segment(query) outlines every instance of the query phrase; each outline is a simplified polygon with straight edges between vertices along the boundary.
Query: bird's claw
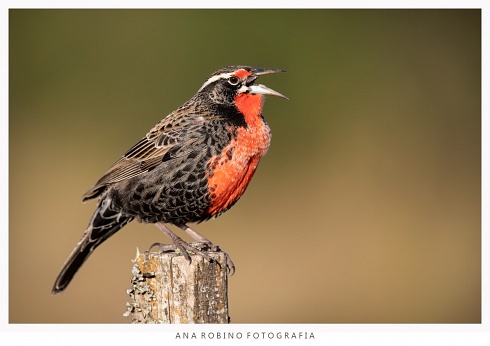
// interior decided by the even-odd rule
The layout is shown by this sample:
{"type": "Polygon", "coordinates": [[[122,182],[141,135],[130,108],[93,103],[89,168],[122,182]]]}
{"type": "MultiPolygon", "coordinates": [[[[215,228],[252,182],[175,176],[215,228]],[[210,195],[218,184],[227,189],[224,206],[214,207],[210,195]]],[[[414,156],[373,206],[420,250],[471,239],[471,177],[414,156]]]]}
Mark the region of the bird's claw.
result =
{"type": "MultiPolygon", "coordinates": [[[[178,241],[173,244],[165,244],[157,242],[152,244],[146,252],[150,252],[153,247],[158,247],[160,252],[162,253],[174,251],[178,248],[189,263],[192,263],[192,260],[188,252],[188,251],[192,252],[201,256],[209,262],[214,262],[215,260],[209,256],[206,252],[221,252],[225,255],[226,267],[231,276],[235,273],[235,266],[229,255],[225,252],[220,249],[220,247],[210,242],[206,242],[188,243],[184,241],[178,241]]],[[[222,265],[217,261],[218,265],[222,265]]]]}
{"type": "Polygon", "coordinates": [[[226,262],[227,268],[229,272],[230,276],[234,275],[235,271],[235,266],[233,262],[229,256],[229,255],[225,253],[226,258],[226,262]]]}

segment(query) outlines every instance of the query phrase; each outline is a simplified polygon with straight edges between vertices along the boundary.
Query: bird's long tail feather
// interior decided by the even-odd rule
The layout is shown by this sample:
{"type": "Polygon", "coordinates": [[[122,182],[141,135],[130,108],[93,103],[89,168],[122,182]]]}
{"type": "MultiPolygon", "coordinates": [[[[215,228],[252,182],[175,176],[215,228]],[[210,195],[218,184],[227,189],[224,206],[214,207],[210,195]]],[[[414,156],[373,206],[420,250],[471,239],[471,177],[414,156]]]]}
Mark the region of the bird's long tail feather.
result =
{"type": "Polygon", "coordinates": [[[56,294],[62,292],[69,284],[78,270],[83,264],[94,250],[97,247],[133,219],[132,217],[124,216],[119,212],[116,212],[110,209],[111,200],[107,198],[101,200],[83,236],[66,261],[61,270],[56,280],[52,290],[52,294],[56,294]]]}

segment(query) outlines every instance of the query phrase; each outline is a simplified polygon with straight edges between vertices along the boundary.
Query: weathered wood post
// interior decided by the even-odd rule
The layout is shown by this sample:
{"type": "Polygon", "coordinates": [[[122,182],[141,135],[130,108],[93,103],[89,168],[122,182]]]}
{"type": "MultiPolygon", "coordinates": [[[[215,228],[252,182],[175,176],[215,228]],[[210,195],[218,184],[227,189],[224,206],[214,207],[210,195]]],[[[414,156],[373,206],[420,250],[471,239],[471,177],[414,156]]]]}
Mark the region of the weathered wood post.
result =
{"type": "Polygon", "coordinates": [[[138,254],[133,262],[131,283],[132,287],[127,290],[131,302],[127,303],[128,311],[123,315],[132,317],[132,323],[229,323],[228,298],[228,274],[225,255],[222,251],[207,253],[215,260],[211,263],[198,255],[191,254],[192,263],[188,262],[182,254],[176,251],[163,253],[157,252],[149,252],[138,254]]]}

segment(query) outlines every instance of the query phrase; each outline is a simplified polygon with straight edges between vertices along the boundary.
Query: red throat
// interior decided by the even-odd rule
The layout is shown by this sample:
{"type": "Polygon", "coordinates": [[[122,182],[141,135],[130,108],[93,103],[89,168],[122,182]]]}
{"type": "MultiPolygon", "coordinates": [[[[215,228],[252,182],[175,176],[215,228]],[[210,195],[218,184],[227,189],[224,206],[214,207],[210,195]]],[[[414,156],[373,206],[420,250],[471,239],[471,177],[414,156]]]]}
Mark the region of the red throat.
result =
{"type": "Polygon", "coordinates": [[[262,95],[246,93],[247,94],[240,94],[236,96],[235,101],[236,108],[244,115],[246,123],[250,125],[255,123],[260,117],[262,111],[263,101],[264,97],[262,95]]]}

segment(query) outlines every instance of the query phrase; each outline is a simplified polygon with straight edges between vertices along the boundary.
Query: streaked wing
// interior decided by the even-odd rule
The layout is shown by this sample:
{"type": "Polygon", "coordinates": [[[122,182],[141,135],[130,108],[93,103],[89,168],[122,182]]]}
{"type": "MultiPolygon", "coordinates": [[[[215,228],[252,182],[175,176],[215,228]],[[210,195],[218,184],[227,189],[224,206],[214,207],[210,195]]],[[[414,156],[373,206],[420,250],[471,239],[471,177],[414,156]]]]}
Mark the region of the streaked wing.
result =
{"type": "Polygon", "coordinates": [[[195,126],[197,122],[188,120],[195,118],[190,113],[180,109],[165,118],[152,129],[147,135],[131,148],[117,161],[112,166],[99,180],[94,187],[85,193],[83,197],[84,201],[98,196],[107,186],[123,180],[129,179],[151,170],[163,161],[168,151],[175,146],[184,143],[189,143],[189,138],[186,138],[186,133],[192,133],[192,131],[187,131],[188,125],[195,126]]]}

